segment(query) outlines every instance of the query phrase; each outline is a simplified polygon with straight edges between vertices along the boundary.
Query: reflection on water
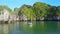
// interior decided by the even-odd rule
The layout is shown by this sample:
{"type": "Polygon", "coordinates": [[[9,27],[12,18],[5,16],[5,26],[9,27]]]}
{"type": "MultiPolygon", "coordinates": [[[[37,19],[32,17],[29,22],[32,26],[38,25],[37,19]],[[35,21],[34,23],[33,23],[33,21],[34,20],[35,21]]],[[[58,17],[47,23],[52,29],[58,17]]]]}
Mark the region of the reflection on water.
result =
{"type": "Polygon", "coordinates": [[[0,24],[0,34],[60,34],[60,22],[58,21],[31,21],[33,22],[28,21],[26,22],[15,22],[12,24],[13,23],[9,24],[0,24]]]}

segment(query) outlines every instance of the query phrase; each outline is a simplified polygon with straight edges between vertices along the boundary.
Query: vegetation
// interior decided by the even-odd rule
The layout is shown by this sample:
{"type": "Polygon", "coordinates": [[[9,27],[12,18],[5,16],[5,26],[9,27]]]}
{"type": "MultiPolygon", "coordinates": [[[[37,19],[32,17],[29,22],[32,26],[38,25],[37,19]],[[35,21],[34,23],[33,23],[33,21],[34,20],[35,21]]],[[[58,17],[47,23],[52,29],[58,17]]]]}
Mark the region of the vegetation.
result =
{"type": "Polygon", "coordinates": [[[60,16],[60,6],[55,7],[57,6],[52,6],[41,2],[37,2],[32,5],[34,6],[26,5],[25,4],[21,7],[20,7],[19,11],[20,10],[19,12],[21,12],[29,18],[31,19],[36,18],[34,19],[39,19],[47,17],[48,18],[49,17],[60,16]]]}
{"type": "Polygon", "coordinates": [[[33,11],[32,6],[27,5],[23,5],[20,10],[21,13],[27,16],[28,19],[32,19],[36,17],[33,15],[35,15],[33,11]]]}
{"type": "Polygon", "coordinates": [[[57,9],[56,12],[57,15],[60,16],[60,6],[59,6],[55,9],[57,9]]]}
{"type": "Polygon", "coordinates": [[[37,2],[33,5],[34,13],[35,13],[37,18],[47,17],[47,13],[50,8],[50,6],[48,6],[48,5],[44,3],[37,2]]]}
{"type": "Polygon", "coordinates": [[[27,16],[28,19],[33,19],[31,20],[35,19],[39,19],[47,17],[48,18],[49,17],[60,16],[60,6],[52,6],[45,3],[39,2],[37,2],[32,5],[34,6],[26,5],[25,4],[23,5],[19,8],[14,8],[14,12],[12,12],[12,10],[7,6],[1,6],[0,4],[0,11],[4,8],[8,10],[9,12],[9,13],[17,15],[17,16],[22,14],[26,16],[27,16]]]}
{"type": "Polygon", "coordinates": [[[2,11],[3,13],[3,9],[4,9],[8,10],[10,14],[13,14],[12,10],[6,5],[2,6],[1,4],[0,7],[0,13],[2,11]]]}

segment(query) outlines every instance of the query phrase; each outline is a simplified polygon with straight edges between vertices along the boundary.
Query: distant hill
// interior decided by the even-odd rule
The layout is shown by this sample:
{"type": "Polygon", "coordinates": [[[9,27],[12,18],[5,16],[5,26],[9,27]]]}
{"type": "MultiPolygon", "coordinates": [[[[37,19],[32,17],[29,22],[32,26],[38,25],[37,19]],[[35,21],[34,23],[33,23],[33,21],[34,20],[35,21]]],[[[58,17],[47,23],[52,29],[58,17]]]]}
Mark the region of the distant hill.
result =
{"type": "Polygon", "coordinates": [[[22,13],[23,14],[27,16],[27,18],[34,20],[35,19],[39,20],[45,18],[51,18],[56,16],[60,16],[60,6],[52,6],[45,3],[39,2],[37,2],[32,5],[34,6],[26,5],[25,4],[20,7],[19,10],[18,14],[22,13]]]}
{"type": "Polygon", "coordinates": [[[12,15],[20,16],[20,18],[23,17],[23,18],[21,19],[26,18],[29,20],[44,20],[46,18],[52,18],[50,19],[55,18],[60,16],[60,6],[52,6],[42,2],[37,2],[32,5],[34,6],[27,5],[25,4],[18,8],[17,7],[13,9],[15,10],[13,11],[7,6],[1,6],[0,4],[0,10],[1,12],[4,8],[8,10],[8,12],[12,15]],[[26,17],[24,17],[24,16],[25,16],[26,17]]]}

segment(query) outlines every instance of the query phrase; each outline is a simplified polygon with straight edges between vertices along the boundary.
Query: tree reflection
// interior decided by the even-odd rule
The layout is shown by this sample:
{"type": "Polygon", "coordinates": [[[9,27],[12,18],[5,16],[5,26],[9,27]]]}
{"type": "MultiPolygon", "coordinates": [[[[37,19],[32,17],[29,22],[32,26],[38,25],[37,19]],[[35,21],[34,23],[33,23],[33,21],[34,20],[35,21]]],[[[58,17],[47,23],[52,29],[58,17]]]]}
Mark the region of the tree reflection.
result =
{"type": "Polygon", "coordinates": [[[15,32],[19,32],[20,34],[20,32],[26,34],[45,34],[45,33],[49,34],[49,31],[51,33],[52,32],[56,32],[60,31],[60,22],[56,21],[25,21],[23,22],[17,22],[13,24],[3,24],[1,25],[0,23],[0,34],[10,34],[15,32]]]}
{"type": "Polygon", "coordinates": [[[57,28],[59,32],[60,30],[60,21],[57,22],[57,28]]]}

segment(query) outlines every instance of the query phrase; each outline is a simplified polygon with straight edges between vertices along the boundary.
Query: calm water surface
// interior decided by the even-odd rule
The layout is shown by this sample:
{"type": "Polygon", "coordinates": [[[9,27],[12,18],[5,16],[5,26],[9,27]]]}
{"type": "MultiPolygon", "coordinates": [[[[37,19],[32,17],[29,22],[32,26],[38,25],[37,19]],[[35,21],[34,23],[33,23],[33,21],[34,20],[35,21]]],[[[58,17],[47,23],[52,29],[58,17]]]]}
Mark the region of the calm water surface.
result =
{"type": "Polygon", "coordinates": [[[9,24],[0,24],[0,34],[60,34],[60,22],[58,21],[31,21],[33,22],[28,21],[26,22],[16,22],[9,24]]]}

